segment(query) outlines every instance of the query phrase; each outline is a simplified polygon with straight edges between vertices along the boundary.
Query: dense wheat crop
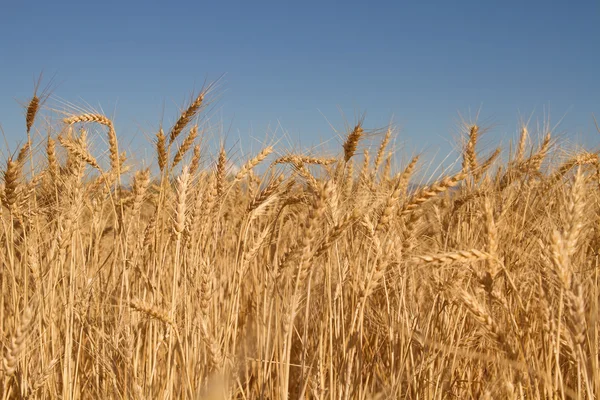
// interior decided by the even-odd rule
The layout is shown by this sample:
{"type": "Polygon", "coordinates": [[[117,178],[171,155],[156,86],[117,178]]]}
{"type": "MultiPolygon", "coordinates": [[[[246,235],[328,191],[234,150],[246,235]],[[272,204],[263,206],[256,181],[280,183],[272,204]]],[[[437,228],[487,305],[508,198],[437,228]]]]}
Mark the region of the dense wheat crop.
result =
{"type": "Polygon", "coordinates": [[[476,148],[480,130],[475,124],[465,129],[461,160],[426,186],[416,184],[415,172],[421,167],[418,157],[394,162],[390,146],[395,131],[382,132],[380,144],[371,146],[361,122],[347,131],[336,158],[280,150],[268,145],[239,162],[233,171],[226,146],[209,155],[202,140],[206,133],[196,124],[206,110],[207,91],[202,91],[183,111],[173,126],[158,130],[155,140],[156,165],[146,169],[133,166],[119,147],[119,135],[109,117],[93,113],[71,114],[48,128],[35,118],[41,103],[36,95],[26,111],[24,145],[3,161],[0,212],[0,334],[2,341],[0,377],[2,398],[239,399],[273,399],[594,398],[600,392],[598,250],[600,243],[600,168],[596,152],[562,152],[549,131],[529,133],[525,125],[513,145],[484,155],[476,148]],[[92,135],[101,135],[108,150],[89,145],[92,135]]]}

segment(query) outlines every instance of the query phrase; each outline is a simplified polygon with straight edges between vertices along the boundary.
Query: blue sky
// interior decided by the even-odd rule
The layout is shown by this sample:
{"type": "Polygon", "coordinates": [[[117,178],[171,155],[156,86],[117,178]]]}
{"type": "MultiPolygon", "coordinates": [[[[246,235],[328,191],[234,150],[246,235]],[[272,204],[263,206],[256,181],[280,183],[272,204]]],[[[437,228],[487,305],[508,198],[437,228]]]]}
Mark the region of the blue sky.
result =
{"type": "Polygon", "coordinates": [[[204,83],[223,76],[210,115],[228,140],[248,150],[257,149],[267,133],[285,137],[281,145],[302,150],[329,140],[328,148],[337,149],[338,141],[329,123],[342,130],[345,118],[352,124],[357,114],[366,112],[365,127],[383,127],[392,119],[400,128],[401,153],[420,151],[447,153],[456,134],[459,115],[474,115],[481,109],[479,122],[492,127],[482,145],[505,143],[515,135],[520,117],[561,122],[557,131],[570,139],[595,147],[600,137],[594,130],[592,112],[600,116],[600,1],[507,1],[460,1],[318,2],[157,2],[2,2],[0,14],[0,122],[11,152],[26,135],[22,106],[31,96],[34,79],[43,71],[47,80],[54,75],[54,96],[46,104],[56,108],[60,99],[101,109],[114,119],[122,145],[138,155],[151,147],[149,140],[161,121],[168,127],[176,120],[178,108],[204,83]]]}

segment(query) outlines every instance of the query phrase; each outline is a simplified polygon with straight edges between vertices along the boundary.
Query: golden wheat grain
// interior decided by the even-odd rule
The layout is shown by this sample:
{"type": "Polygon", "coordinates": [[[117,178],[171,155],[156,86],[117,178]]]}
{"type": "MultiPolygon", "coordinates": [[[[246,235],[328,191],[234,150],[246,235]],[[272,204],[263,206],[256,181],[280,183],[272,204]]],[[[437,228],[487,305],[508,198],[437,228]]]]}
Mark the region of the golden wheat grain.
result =
{"type": "Polygon", "coordinates": [[[497,148],[487,159],[483,161],[477,170],[474,175],[476,180],[479,180],[481,176],[485,174],[495,161],[501,153],[501,148],[497,148]]]}
{"type": "Polygon", "coordinates": [[[48,163],[48,170],[54,182],[58,176],[60,168],[56,155],[56,145],[54,140],[49,134],[47,141],[46,151],[46,155],[48,163]]]}
{"type": "Polygon", "coordinates": [[[200,213],[200,219],[203,224],[210,224],[209,217],[216,212],[216,207],[218,196],[217,182],[217,178],[215,175],[211,174],[209,179],[207,183],[207,192],[204,198],[203,197],[202,209],[200,213]]]}
{"type": "Polygon", "coordinates": [[[17,163],[22,166],[25,164],[26,160],[30,153],[30,148],[31,144],[32,143],[28,142],[23,145],[19,151],[17,158],[17,163]]]}
{"type": "Polygon", "coordinates": [[[326,253],[336,241],[340,239],[342,236],[351,226],[362,218],[361,211],[357,208],[350,213],[345,214],[344,216],[336,225],[331,228],[330,232],[326,235],[321,243],[315,252],[314,257],[316,259],[320,257],[326,253]]]}
{"type": "Polygon", "coordinates": [[[397,186],[401,193],[401,194],[405,194],[411,177],[413,174],[420,156],[416,154],[402,172],[397,179],[397,186]]]}
{"type": "Polygon", "coordinates": [[[523,159],[525,151],[526,144],[528,136],[528,130],[527,128],[524,124],[521,129],[521,132],[518,145],[516,154],[515,159],[516,162],[520,162],[523,159]]]}
{"type": "MultiPolygon", "coordinates": [[[[495,221],[493,207],[491,199],[485,197],[484,204],[485,226],[487,241],[487,253],[494,259],[498,258],[498,232],[497,227],[495,221]]],[[[497,272],[497,265],[495,262],[489,261],[488,266],[491,276],[494,277],[497,272]]]]}
{"type": "Polygon", "coordinates": [[[173,228],[175,235],[179,238],[183,232],[185,227],[186,218],[186,214],[187,204],[186,204],[189,180],[190,176],[187,166],[186,168],[185,166],[182,172],[177,179],[176,195],[176,205],[173,223],[173,228]]]}
{"type": "Polygon", "coordinates": [[[245,265],[247,265],[256,258],[259,252],[263,247],[266,243],[267,236],[272,232],[272,226],[269,226],[263,230],[255,241],[252,246],[245,251],[243,261],[245,265]]]}
{"type": "Polygon", "coordinates": [[[22,171],[21,166],[16,162],[9,158],[7,162],[6,168],[4,172],[4,188],[3,205],[13,213],[16,211],[16,204],[18,203],[19,191],[19,181],[21,177],[22,171]]]}
{"type": "Polygon", "coordinates": [[[399,180],[397,185],[392,190],[390,194],[387,198],[376,226],[377,231],[385,230],[389,225],[395,208],[397,204],[403,189],[401,180],[399,180]]]}
{"type": "Polygon", "coordinates": [[[384,137],[381,142],[377,152],[376,155],[374,162],[373,172],[375,175],[378,171],[380,166],[383,160],[384,154],[391,138],[392,132],[392,128],[388,128],[384,137]]]}
{"type": "Polygon", "coordinates": [[[94,157],[90,154],[81,141],[76,142],[60,136],[58,138],[61,145],[71,153],[86,163],[100,171],[102,171],[98,163],[94,157]]]}
{"type": "Polygon", "coordinates": [[[201,149],[199,144],[198,144],[194,146],[192,158],[190,164],[189,170],[192,177],[194,177],[198,171],[200,164],[200,149],[201,149]]]}
{"type": "Polygon", "coordinates": [[[169,317],[168,313],[161,309],[157,307],[138,299],[134,299],[129,302],[130,307],[137,311],[143,312],[145,314],[164,323],[168,325],[172,325],[174,324],[173,320],[169,317]]]}
{"type": "Polygon", "coordinates": [[[227,162],[225,149],[222,145],[219,152],[219,154],[216,169],[216,180],[215,184],[216,190],[216,194],[218,198],[222,198],[224,192],[226,173],[226,162],[227,162]]]}
{"type": "Polygon", "coordinates": [[[475,318],[491,335],[497,342],[507,353],[510,358],[514,358],[515,356],[514,350],[507,340],[505,331],[498,325],[494,319],[479,301],[471,294],[463,290],[459,295],[463,305],[466,307],[475,318]]]}
{"type": "Polygon", "coordinates": [[[526,160],[524,167],[534,171],[538,171],[550,148],[551,144],[551,132],[548,132],[545,137],[537,153],[530,157],[530,159],[526,160]]]}
{"type": "Polygon", "coordinates": [[[154,232],[156,225],[156,218],[153,214],[153,216],[148,223],[144,231],[144,237],[143,244],[144,248],[150,250],[152,245],[153,245],[153,240],[154,232]]]}
{"type": "Polygon", "coordinates": [[[273,146],[267,146],[253,158],[249,160],[243,165],[235,176],[233,181],[237,182],[241,180],[253,169],[264,160],[267,156],[273,152],[273,146]]]}
{"type": "MultiPolygon", "coordinates": [[[[343,182],[343,186],[346,198],[350,198],[351,196],[353,191],[354,173],[355,169],[354,168],[354,164],[353,160],[351,160],[346,164],[345,173],[345,178],[343,182]]],[[[337,165],[342,165],[341,163],[337,165]]]]}
{"type": "Polygon", "coordinates": [[[457,262],[471,262],[494,259],[490,254],[476,249],[472,249],[470,250],[461,250],[453,252],[444,253],[429,255],[421,255],[413,257],[412,261],[418,263],[430,264],[433,263],[439,263],[443,264],[457,262]]]}
{"type": "Polygon", "coordinates": [[[294,168],[297,173],[303,178],[305,179],[307,183],[309,188],[315,192],[319,190],[318,187],[318,183],[316,179],[312,173],[304,166],[305,165],[301,163],[299,164],[294,164],[294,168]]]}
{"type": "Polygon", "coordinates": [[[212,370],[220,371],[222,367],[224,361],[224,357],[222,353],[221,347],[219,343],[214,336],[209,330],[206,321],[201,322],[201,331],[203,335],[203,338],[207,346],[209,351],[209,355],[210,365],[212,370]]]}
{"type": "Polygon", "coordinates": [[[467,142],[465,149],[463,153],[463,159],[462,170],[466,171],[470,169],[472,173],[477,169],[476,145],[478,139],[479,127],[476,125],[472,125],[469,129],[469,139],[467,142]]]}
{"type": "Polygon", "coordinates": [[[120,158],[119,157],[117,138],[112,121],[104,115],[87,113],[89,114],[82,114],[62,119],[66,125],[72,125],[78,123],[96,122],[107,127],[108,129],[109,148],[110,152],[111,168],[118,171],[120,158]]]}
{"type": "Polygon", "coordinates": [[[564,233],[564,237],[567,254],[570,258],[575,252],[578,240],[584,224],[583,218],[585,205],[584,199],[585,189],[584,177],[580,168],[578,168],[572,187],[568,202],[566,206],[566,216],[565,220],[566,224],[564,233]]]}
{"type": "Polygon", "coordinates": [[[33,326],[33,320],[35,316],[35,310],[31,307],[27,307],[22,313],[21,319],[14,332],[7,346],[3,359],[3,364],[2,362],[4,377],[10,377],[15,373],[18,363],[26,347],[26,342],[31,333],[33,326]]]}
{"type": "Polygon", "coordinates": [[[302,155],[297,155],[292,154],[283,156],[276,159],[272,164],[283,164],[287,163],[292,164],[306,164],[325,165],[330,165],[335,163],[338,160],[334,158],[320,158],[302,155]]]}
{"type": "Polygon", "coordinates": [[[34,94],[28,105],[26,112],[26,123],[27,133],[29,134],[33,125],[38,111],[40,106],[41,101],[37,94],[34,94]]]}
{"type": "Polygon", "coordinates": [[[59,362],[59,358],[55,358],[48,363],[48,364],[39,374],[34,377],[29,394],[30,397],[32,397],[39,391],[40,391],[52,375],[54,371],[53,371],[56,366],[59,362]]]}
{"type": "Polygon", "coordinates": [[[389,182],[391,175],[391,160],[392,156],[391,153],[386,157],[382,174],[381,181],[382,183],[386,183],[389,182]]]}
{"type": "Polygon", "coordinates": [[[132,214],[135,218],[138,215],[142,207],[147,189],[150,183],[150,171],[147,167],[146,169],[136,172],[134,176],[132,192],[133,192],[133,199],[132,214]]]}
{"type": "Polygon", "coordinates": [[[442,193],[455,186],[460,182],[466,178],[466,172],[461,172],[451,177],[446,177],[440,181],[428,187],[423,188],[412,197],[402,208],[399,215],[408,215],[427,201],[441,193],[442,193]]]}
{"type": "Polygon", "coordinates": [[[174,157],[171,168],[175,168],[183,158],[184,156],[191,147],[198,136],[198,126],[194,125],[190,130],[188,134],[182,143],[179,147],[174,157]]]}
{"type": "Polygon", "coordinates": [[[583,345],[586,339],[587,324],[585,299],[582,285],[578,283],[574,285],[569,292],[568,302],[569,308],[569,327],[574,343],[579,346],[583,345]]]}
{"type": "Polygon", "coordinates": [[[319,191],[315,197],[313,206],[309,212],[300,237],[300,246],[299,250],[300,256],[300,265],[298,274],[305,276],[308,272],[306,268],[306,264],[312,256],[311,251],[317,235],[320,219],[326,209],[327,200],[330,196],[332,191],[332,181],[328,181],[319,187],[319,191]]]}
{"type": "Polygon", "coordinates": [[[344,160],[346,164],[355,153],[357,148],[358,143],[363,136],[364,130],[362,127],[362,122],[359,122],[349,134],[346,140],[343,145],[344,153],[344,160]]]}
{"type": "Polygon", "coordinates": [[[168,161],[167,158],[166,139],[162,127],[161,127],[158,132],[156,136],[156,146],[157,156],[159,167],[161,172],[164,172],[166,166],[168,161]]]}
{"type": "Polygon", "coordinates": [[[181,132],[190,122],[199,111],[204,101],[206,93],[205,91],[201,91],[201,92],[190,104],[181,114],[179,118],[175,124],[172,128],[169,135],[169,146],[173,143],[181,132]]]}
{"type": "Polygon", "coordinates": [[[368,150],[369,149],[365,149],[363,153],[363,163],[360,171],[359,172],[358,180],[356,183],[356,187],[355,191],[361,188],[366,187],[367,189],[371,189],[370,185],[372,182],[369,172],[370,160],[370,154],[368,150]]]}
{"type": "Polygon", "coordinates": [[[283,175],[280,175],[270,181],[249,203],[247,208],[247,212],[250,213],[258,208],[268,200],[279,188],[284,179],[283,175]]]}

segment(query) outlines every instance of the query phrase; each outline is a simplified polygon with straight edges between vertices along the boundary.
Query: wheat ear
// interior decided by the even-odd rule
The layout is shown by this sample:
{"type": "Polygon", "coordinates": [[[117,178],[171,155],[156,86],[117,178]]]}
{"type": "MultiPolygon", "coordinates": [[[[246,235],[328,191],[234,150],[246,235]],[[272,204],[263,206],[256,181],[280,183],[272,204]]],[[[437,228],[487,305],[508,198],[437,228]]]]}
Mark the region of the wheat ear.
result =
{"type": "Polygon", "coordinates": [[[191,176],[194,177],[198,171],[200,163],[200,151],[201,149],[199,144],[196,144],[194,147],[189,169],[190,173],[191,176]]]}
{"type": "Polygon", "coordinates": [[[521,129],[521,132],[517,148],[517,151],[515,157],[515,162],[519,162],[523,159],[528,135],[528,130],[527,128],[524,124],[521,129]]]}
{"type": "Polygon", "coordinates": [[[363,136],[364,132],[361,121],[359,122],[350,133],[347,138],[343,145],[344,153],[344,160],[346,164],[355,153],[357,148],[358,143],[363,136]]]}
{"type": "Polygon", "coordinates": [[[476,146],[479,134],[479,127],[476,125],[472,125],[469,130],[469,139],[466,146],[465,150],[463,154],[463,163],[462,165],[463,171],[467,171],[469,168],[473,173],[477,167],[476,150],[476,146]]]}
{"type": "Polygon", "coordinates": [[[493,259],[493,257],[488,253],[480,251],[476,249],[469,250],[459,250],[459,251],[443,253],[431,255],[422,255],[413,257],[412,261],[416,263],[425,264],[431,264],[436,263],[445,264],[457,262],[473,262],[493,259]]]}
{"type": "Polygon", "coordinates": [[[185,138],[182,143],[179,147],[174,157],[171,168],[175,168],[183,158],[187,152],[191,147],[198,136],[198,126],[194,125],[190,130],[188,134],[185,138]]]}
{"type": "Polygon", "coordinates": [[[103,115],[99,114],[93,114],[89,113],[87,114],[81,114],[63,119],[63,122],[68,125],[72,125],[76,123],[80,123],[95,122],[105,126],[108,128],[108,136],[111,164],[111,170],[119,171],[120,156],[119,155],[117,138],[113,123],[110,119],[103,115]]]}
{"type": "Polygon", "coordinates": [[[56,145],[54,139],[50,136],[48,136],[46,150],[47,157],[48,163],[48,170],[52,179],[56,181],[59,173],[60,169],[56,154],[56,145]]]}
{"type": "Polygon", "coordinates": [[[175,124],[172,128],[169,137],[169,146],[172,144],[181,132],[189,123],[192,119],[198,112],[204,101],[205,96],[206,92],[203,90],[181,114],[179,118],[175,124]]]}
{"type": "Polygon", "coordinates": [[[26,347],[26,341],[32,331],[33,325],[33,319],[35,315],[35,310],[31,307],[27,307],[23,312],[20,322],[10,340],[3,359],[3,368],[5,377],[12,376],[15,372],[20,358],[26,347]]]}
{"type": "Polygon", "coordinates": [[[166,139],[162,126],[156,135],[156,144],[157,158],[160,171],[164,172],[165,168],[167,165],[167,158],[166,139]]]}
{"type": "Polygon", "coordinates": [[[441,193],[442,193],[455,186],[466,177],[466,173],[462,171],[461,172],[451,177],[447,177],[436,183],[419,191],[409,202],[404,205],[400,212],[401,215],[408,215],[427,201],[441,193]]]}
{"type": "Polygon", "coordinates": [[[40,106],[41,101],[39,97],[35,93],[30,101],[26,111],[26,123],[27,133],[29,134],[33,125],[38,111],[40,106]]]}
{"type": "Polygon", "coordinates": [[[277,158],[272,164],[301,164],[299,163],[305,164],[326,165],[330,165],[336,162],[338,160],[334,158],[318,158],[309,156],[299,155],[289,154],[291,155],[287,155],[277,158]]]}
{"type": "Polygon", "coordinates": [[[188,186],[190,176],[188,168],[184,167],[182,172],[177,179],[177,186],[176,188],[177,196],[175,214],[173,224],[173,229],[175,234],[178,239],[183,232],[185,227],[186,202],[187,198],[188,186]]]}
{"type": "Polygon", "coordinates": [[[74,155],[94,168],[101,171],[101,169],[97,161],[88,151],[83,145],[83,142],[79,141],[75,141],[59,136],[58,139],[62,146],[74,155]]]}
{"type": "Polygon", "coordinates": [[[134,299],[130,301],[130,307],[137,311],[143,312],[145,314],[166,324],[170,325],[174,325],[173,320],[169,317],[168,313],[162,310],[157,307],[143,301],[134,299]]]}
{"type": "Polygon", "coordinates": [[[273,148],[270,146],[266,147],[253,158],[249,160],[243,165],[235,176],[234,179],[235,182],[239,182],[241,180],[254,168],[260,163],[269,155],[273,152],[273,148]]]}
{"type": "Polygon", "coordinates": [[[388,145],[391,138],[392,132],[392,128],[388,128],[384,137],[378,149],[374,162],[374,169],[373,173],[375,174],[378,172],[379,168],[380,167],[383,160],[385,151],[388,145]]]}
{"type": "Polygon", "coordinates": [[[4,175],[4,195],[2,198],[4,206],[8,209],[13,213],[17,211],[16,206],[18,202],[19,194],[19,182],[22,173],[22,169],[17,162],[9,158],[7,162],[7,166],[4,175]]]}
{"type": "Polygon", "coordinates": [[[223,146],[221,146],[218,158],[216,170],[216,194],[218,198],[222,198],[224,192],[226,173],[226,165],[227,159],[225,150],[223,146]]]}

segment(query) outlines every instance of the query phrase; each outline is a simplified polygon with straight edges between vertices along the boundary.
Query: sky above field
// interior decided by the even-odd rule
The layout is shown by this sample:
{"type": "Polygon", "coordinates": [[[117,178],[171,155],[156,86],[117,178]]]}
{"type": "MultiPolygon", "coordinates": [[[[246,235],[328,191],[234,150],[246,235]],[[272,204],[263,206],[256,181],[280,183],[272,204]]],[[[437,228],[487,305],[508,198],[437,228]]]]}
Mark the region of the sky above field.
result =
{"type": "Polygon", "coordinates": [[[167,128],[176,120],[179,109],[203,84],[221,78],[207,114],[214,133],[242,152],[257,150],[266,137],[281,139],[281,146],[307,150],[324,142],[324,148],[337,150],[340,140],[333,129],[344,130],[345,121],[352,125],[364,112],[366,128],[380,128],[392,121],[400,128],[397,145],[400,156],[418,152],[448,154],[459,131],[460,119],[473,120],[478,113],[480,125],[492,128],[482,140],[482,147],[504,144],[516,136],[520,119],[531,119],[531,130],[548,119],[562,137],[596,147],[600,136],[595,130],[592,113],[600,114],[600,1],[506,1],[408,1],[315,2],[183,1],[174,3],[121,1],[87,2],[2,2],[0,13],[0,124],[6,140],[0,147],[2,160],[26,137],[22,105],[30,99],[36,78],[43,72],[42,88],[51,80],[52,96],[45,104],[53,109],[65,109],[65,103],[101,111],[114,118],[121,145],[141,158],[152,159],[151,139],[161,121],[167,128]]]}

